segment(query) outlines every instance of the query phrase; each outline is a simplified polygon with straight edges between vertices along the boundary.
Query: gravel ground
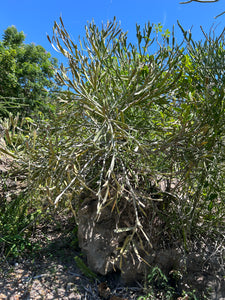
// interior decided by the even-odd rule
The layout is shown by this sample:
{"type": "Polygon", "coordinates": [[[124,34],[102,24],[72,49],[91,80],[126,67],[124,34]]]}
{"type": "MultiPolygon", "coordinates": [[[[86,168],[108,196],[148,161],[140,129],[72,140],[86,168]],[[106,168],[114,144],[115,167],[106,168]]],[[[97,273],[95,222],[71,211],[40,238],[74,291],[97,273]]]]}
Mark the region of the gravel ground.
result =
{"type": "Polygon", "coordinates": [[[76,265],[74,257],[82,255],[79,249],[74,243],[74,236],[71,236],[71,230],[61,219],[61,223],[64,229],[62,235],[62,228],[56,231],[54,226],[48,224],[47,229],[42,227],[36,229],[35,234],[34,241],[41,241],[41,246],[39,250],[24,257],[16,259],[8,259],[0,263],[0,300],[5,299],[13,300],[26,299],[91,299],[97,299],[124,300],[137,299],[142,294],[143,296],[143,290],[141,286],[131,287],[126,287],[121,285],[118,274],[107,275],[109,277],[103,277],[99,276],[97,280],[91,280],[85,276],[82,272],[76,265]]]}
{"type": "Polygon", "coordinates": [[[84,276],[73,266],[68,267],[68,266],[55,262],[40,262],[26,260],[18,263],[16,262],[14,265],[6,264],[0,268],[4,269],[0,281],[0,299],[9,299],[13,300],[24,299],[28,300],[29,299],[109,299],[113,300],[120,299],[137,299],[141,288],[134,287],[126,288],[120,285],[115,286],[115,282],[112,289],[109,283],[101,283],[97,281],[92,282],[84,276]]]}

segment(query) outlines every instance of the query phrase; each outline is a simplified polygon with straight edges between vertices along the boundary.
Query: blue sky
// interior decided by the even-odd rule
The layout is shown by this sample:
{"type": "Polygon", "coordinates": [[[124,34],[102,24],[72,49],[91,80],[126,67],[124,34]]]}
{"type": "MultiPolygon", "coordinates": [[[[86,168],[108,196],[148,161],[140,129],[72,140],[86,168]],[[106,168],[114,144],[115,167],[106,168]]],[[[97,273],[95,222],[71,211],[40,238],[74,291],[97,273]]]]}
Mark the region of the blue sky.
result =
{"type": "MultiPolygon", "coordinates": [[[[4,31],[8,26],[15,25],[19,31],[23,31],[26,35],[26,43],[33,43],[41,45],[54,56],[61,60],[61,56],[56,53],[46,38],[46,34],[52,35],[52,29],[54,22],[59,20],[59,16],[62,16],[65,25],[68,31],[72,36],[74,41],[78,43],[78,36],[84,36],[84,27],[89,20],[90,22],[93,18],[98,25],[111,19],[115,16],[120,23],[124,31],[128,31],[128,40],[135,43],[135,34],[136,22],[142,26],[149,21],[152,23],[162,23],[165,29],[171,29],[178,19],[185,29],[189,29],[193,26],[192,32],[195,39],[202,39],[203,37],[200,28],[201,24],[207,33],[209,29],[214,23],[218,28],[216,32],[220,33],[225,24],[225,15],[215,20],[214,17],[225,9],[224,0],[214,3],[202,4],[194,2],[185,5],[179,4],[180,0],[84,0],[34,0],[5,0],[1,2],[0,17],[0,28],[1,38],[4,31]]],[[[181,36],[177,24],[175,27],[178,37],[181,36]]]]}

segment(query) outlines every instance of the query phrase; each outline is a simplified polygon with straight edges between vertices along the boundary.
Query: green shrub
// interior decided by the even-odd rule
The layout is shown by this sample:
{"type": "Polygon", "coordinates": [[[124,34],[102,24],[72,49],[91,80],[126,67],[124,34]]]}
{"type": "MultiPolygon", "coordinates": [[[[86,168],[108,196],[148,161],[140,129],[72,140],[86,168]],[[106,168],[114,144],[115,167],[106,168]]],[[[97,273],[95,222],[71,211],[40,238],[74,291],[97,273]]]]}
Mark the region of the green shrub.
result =
{"type": "Polygon", "coordinates": [[[3,260],[10,256],[17,257],[24,253],[25,250],[32,250],[32,245],[29,239],[32,232],[32,225],[35,225],[35,222],[40,213],[39,210],[29,212],[30,205],[28,200],[27,200],[22,193],[21,195],[17,196],[9,201],[4,202],[1,198],[0,215],[0,240],[1,256],[3,260]]]}
{"type": "Polygon", "coordinates": [[[76,216],[84,200],[97,199],[97,219],[106,205],[110,206],[113,213],[120,215],[122,205],[130,208],[132,217],[128,225],[121,226],[117,231],[128,233],[125,243],[121,248],[121,256],[132,248],[136,256],[141,257],[136,243],[143,247],[145,240],[150,246],[153,242],[151,232],[155,219],[162,223],[157,236],[161,236],[161,241],[169,246],[180,245],[187,251],[191,248],[195,241],[207,238],[212,239],[222,239],[223,234],[224,198],[224,111],[223,75],[219,66],[224,52],[223,48],[224,42],[222,38],[195,43],[183,29],[187,47],[176,45],[174,31],[169,35],[168,31],[159,36],[162,27],[147,24],[142,32],[137,25],[137,46],[127,42],[127,34],[122,31],[115,19],[99,29],[93,21],[86,28],[86,36],[79,46],[73,43],[60,18],[60,24],[54,23],[53,38],[49,39],[68,60],[68,68],[62,67],[57,79],[69,89],[61,93],[52,118],[43,120],[33,126],[37,128],[31,132],[24,151],[24,166],[27,166],[31,191],[35,191],[51,207],[64,206],[72,208],[76,216]],[[160,183],[164,183],[165,188],[160,188],[160,183]]]}

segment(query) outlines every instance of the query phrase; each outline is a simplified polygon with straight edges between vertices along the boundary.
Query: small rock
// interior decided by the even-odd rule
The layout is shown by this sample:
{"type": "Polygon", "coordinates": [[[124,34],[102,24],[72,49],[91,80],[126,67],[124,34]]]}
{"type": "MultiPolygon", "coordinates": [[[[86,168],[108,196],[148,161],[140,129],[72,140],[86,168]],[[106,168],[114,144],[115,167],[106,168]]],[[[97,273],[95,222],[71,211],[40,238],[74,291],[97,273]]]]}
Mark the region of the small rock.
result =
{"type": "Polygon", "coordinates": [[[75,300],[76,299],[77,300],[81,300],[82,299],[81,296],[74,293],[71,293],[68,297],[68,299],[75,300]]]}
{"type": "Polygon", "coordinates": [[[57,289],[57,293],[59,296],[63,296],[65,293],[65,289],[63,288],[59,288],[57,289]]]}
{"type": "Polygon", "coordinates": [[[69,282],[68,284],[67,282],[66,289],[67,292],[70,291],[75,288],[75,284],[71,282],[69,282]]]}

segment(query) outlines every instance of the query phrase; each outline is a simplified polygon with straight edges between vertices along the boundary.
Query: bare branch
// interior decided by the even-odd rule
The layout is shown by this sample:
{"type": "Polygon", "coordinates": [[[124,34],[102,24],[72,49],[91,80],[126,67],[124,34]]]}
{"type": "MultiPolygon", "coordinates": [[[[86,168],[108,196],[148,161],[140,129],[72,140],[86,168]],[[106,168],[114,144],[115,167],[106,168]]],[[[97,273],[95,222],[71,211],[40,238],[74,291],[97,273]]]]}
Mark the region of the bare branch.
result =
{"type": "Polygon", "coordinates": [[[220,1],[218,0],[191,0],[184,2],[180,2],[180,4],[187,4],[192,2],[205,3],[214,3],[220,1]]]}
{"type": "Polygon", "coordinates": [[[224,11],[218,15],[215,17],[214,16],[215,19],[219,17],[225,13],[225,11],[224,11]]]}
{"type": "Polygon", "coordinates": [[[186,2],[180,2],[180,4],[187,4],[192,2],[192,0],[190,0],[186,2]]]}
{"type": "MultiPolygon", "coordinates": [[[[205,3],[215,3],[219,1],[220,0],[188,0],[190,1],[180,2],[180,4],[187,4],[192,2],[205,3]]],[[[225,14],[225,11],[224,11],[218,15],[214,17],[215,19],[219,17],[224,14],[225,14]]]]}

